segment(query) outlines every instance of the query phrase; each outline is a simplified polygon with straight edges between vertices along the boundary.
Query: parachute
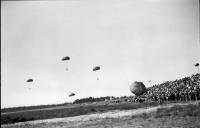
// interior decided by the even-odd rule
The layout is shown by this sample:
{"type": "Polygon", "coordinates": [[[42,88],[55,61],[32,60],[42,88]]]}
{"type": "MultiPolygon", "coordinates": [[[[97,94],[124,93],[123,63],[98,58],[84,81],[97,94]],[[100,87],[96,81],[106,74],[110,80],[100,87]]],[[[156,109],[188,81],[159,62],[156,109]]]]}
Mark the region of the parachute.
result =
{"type": "MultiPolygon", "coordinates": [[[[31,83],[29,82],[33,82],[33,79],[28,79],[26,82],[31,83]]],[[[31,86],[28,86],[28,89],[31,89],[31,86]]],[[[30,85],[31,85],[31,84],[30,83],[30,85]]]]}
{"type": "Polygon", "coordinates": [[[146,91],[146,88],[144,84],[142,83],[144,82],[138,82],[137,81],[133,82],[130,86],[130,91],[137,96],[138,96],[142,94],[146,91]]]}
{"type": "Polygon", "coordinates": [[[99,66],[95,66],[93,69],[93,71],[101,70],[100,69],[100,67],[99,66]]]}
{"type": "Polygon", "coordinates": [[[66,60],[70,60],[70,57],[68,56],[64,57],[60,60],[65,61],[66,60]]]}
{"type": "Polygon", "coordinates": [[[197,63],[196,62],[195,67],[198,67],[199,65],[199,63],[197,63]]]}
{"type": "MultiPolygon", "coordinates": [[[[61,60],[64,61],[70,60],[70,57],[68,56],[63,57],[61,60]]],[[[66,68],[66,71],[68,71],[68,68],[66,68]]]]}
{"type": "Polygon", "coordinates": [[[199,63],[197,63],[196,62],[195,67],[197,67],[197,73],[199,73],[199,63]]]}
{"type": "MultiPolygon", "coordinates": [[[[101,69],[100,68],[99,66],[95,66],[93,69],[93,71],[97,71],[101,69]]],[[[98,76],[97,79],[98,80],[99,80],[98,76]]]]}
{"type": "Polygon", "coordinates": [[[69,97],[74,96],[75,96],[75,93],[71,93],[69,96],[69,97]]]}
{"type": "Polygon", "coordinates": [[[29,79],[25,82],[33,82],[33,79],[29,79]]]}

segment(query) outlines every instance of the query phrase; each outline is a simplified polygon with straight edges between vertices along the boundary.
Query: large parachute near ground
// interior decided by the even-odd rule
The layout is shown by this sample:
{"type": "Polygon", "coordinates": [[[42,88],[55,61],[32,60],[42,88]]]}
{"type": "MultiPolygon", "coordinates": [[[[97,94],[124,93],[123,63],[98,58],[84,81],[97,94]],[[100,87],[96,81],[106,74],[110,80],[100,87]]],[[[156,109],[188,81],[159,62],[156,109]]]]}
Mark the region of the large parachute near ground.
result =
{"type": "Polygon", "coordinates": [[[100,67],[99,66],[95,66],[93,69],[93,71],[101,70],[100,69],[100,67]]]}
{"type": "Polygon", "coordinates": [[[33,82],[33,79],[29,79],[25,82],[33,82]]]}
{"type": "Polygon", "coordinates": [[[75,93],[72,93],[68,95],[70,96],[68,97],[75,96],[75,93]]]}
{"type": "Polygon", "coordinates": [[[138,82],[137,81],[133,82],[130,86],[130,91],[137,96],[138,96],[144,93],[145,91],[146,93],[146,88],[144,84],[142,83],[144,82],[138,82]]]}

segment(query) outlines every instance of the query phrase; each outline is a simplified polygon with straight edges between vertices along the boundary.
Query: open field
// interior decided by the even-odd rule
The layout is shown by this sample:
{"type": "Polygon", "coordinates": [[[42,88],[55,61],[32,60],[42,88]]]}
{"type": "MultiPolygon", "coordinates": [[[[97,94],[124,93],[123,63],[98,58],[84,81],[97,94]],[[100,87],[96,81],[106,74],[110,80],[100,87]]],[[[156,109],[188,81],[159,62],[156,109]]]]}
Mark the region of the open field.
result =
{"type": "Polygon", "coordinates": [[[31,106],[25,106],[19,107],[5,108],[1,109],[1,113],[14,112],[18,111],[33,110],[38,109],[51,108],[55,107],[68,106],[72,105],[72,103],[65,103],[61,104],[55,104],[45,105],[31,106]]]}
{"type": "Polygon", "coordinates": [[[11,123],[28,121],[33,120],[47,119],[65,117],[69,117],[82,115],[90,113],[106,112],[107,111],[119,109],[120,110],[124,110],[141,108],[151,106],[155,106],[159,104],[155,102],[150,102],[152,103],[129,103],[111,104],[104,103],[90,104],[79,104],[56,107],[40,109],[26,110],[22,111],[18,111],[12,112],[14,111],[3,113],[1,115],[1,124],[6,124],[11,123]]]}
{"type": "Polygon", "coordinates": [[[141,108],[132,110],[117,110],[100,113],[91,114],[73,117],[61,118],[59,118],[44,120],[31,121],[18,123],[6,125],[2,125],[2,127],[7,128],[31,128],[35,127],[42,128],[55,128],[53,127],[61,128],[80,127],[84,128],[105,127],[123,127],[127,128],[131,127],[136,128],[151,128],[164,127],[175,128],[179,127],[184,128],[182,127],[188,128],[188,127],[192,128],[196,128],[200,127],[200,102],[189,102],[187,103],[175,103],[145,108],[141,108]]]}

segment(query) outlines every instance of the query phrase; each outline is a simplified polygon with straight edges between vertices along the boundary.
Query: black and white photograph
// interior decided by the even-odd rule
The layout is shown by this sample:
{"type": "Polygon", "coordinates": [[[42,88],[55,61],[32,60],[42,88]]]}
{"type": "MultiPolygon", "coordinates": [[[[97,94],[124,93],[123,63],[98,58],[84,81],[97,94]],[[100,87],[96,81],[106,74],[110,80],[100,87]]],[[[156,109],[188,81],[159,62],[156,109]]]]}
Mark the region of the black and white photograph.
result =
{"type": "Polygon", "coordinates": [[[200,128],[200,24],[200,0],[1,0],[1,127],[4,128],[200,128]]]}

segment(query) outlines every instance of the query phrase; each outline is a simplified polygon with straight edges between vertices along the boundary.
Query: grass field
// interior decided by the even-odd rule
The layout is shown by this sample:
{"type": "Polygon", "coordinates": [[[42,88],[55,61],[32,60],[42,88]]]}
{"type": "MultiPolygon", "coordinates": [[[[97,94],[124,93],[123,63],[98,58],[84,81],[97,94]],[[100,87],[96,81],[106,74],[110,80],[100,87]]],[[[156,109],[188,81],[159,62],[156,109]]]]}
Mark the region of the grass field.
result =
{"type": "MultiPolygon", "coordinates": [[[[134,109],[146,107],[151,106],[155,106],[159,104],[155,102],[150,102],[152,103],[129,103],[111,104],[87,104],[89,105],[84,104],[80,105],[76,105],[73,107],[63,107],[59,109],[41,110],[27,111],[14,113],[4,114],[1,115],[1,124],[7,124],[11,123],[28,121],[33,120],[48,119],[52,118],[69,117],[82,115],[90,113],[104,112],[106,111],[119,109],[120,110],[134,109]]],[[[13,110],[10,111],[13,112],[13,110]]],[[[28,110],[30,110],[29,108],[28,110]]],[[[8,110],[7,112],[9,112],[8,110]]]]}
{"type": "Polygon", "coordinates": [[[48,120],[26,122],[22,123],[12,124],[6,125],[2,125],[3,128],[36,128],[34,127],[41,128],[73,128],[71,127],[78,128],[111,128],[115,127],[116,128],[199,128],[200,126],[200,101],[196,102],[193,102],[175,103],[158,106],[128,110],[119,110],[115,112],[119,113],[115,116],[117,117],[109,116],[105,116],[105,114],[108,115],[108,113],[112,115],[117,113],[110,112],[100,113],[106,117],[99,118],[99,114],[95,114],[78,116],[76,118],[72,117],[66,118],[60,118],[48,120]],[[121,114],[125,112],[138,112],[141,110],[148,110],[148,111],[143,111],[139,114],[132,114],[124,116],[118,116],[118,114],[121,114]],[[152,110],[152,108],[158,108],[151,111],[149,111],[150,110],[152,110]],[[97,117],[95,118],[91,118],[92,116],[97,117]]]}
{"type": "Polygon", "coordinates": [[[38,109],[45,108],[58,107],[63,106],[72,105],[72,103],[63,103],[61,104],[55,104],[45,105],[31,106],[25,106],[19,107],[5,108],[1,109],[1,111],[2,113],[11,112],[19,111],[28,110],[38,109]]]}
{"type": "Polygon", "coordinates": [[[132,118],[137,118],[139,117],[144,119],[153,117],[154,118],[170,117],[184,117],[188,116],[195,117],[199,117],[199,121],[200,119],[200,101],[197,105],[189,104],[191,105],[184,106],[176,105],[172,107],[167,109],[165,108],[160,108],[155,112],[148,114],[145,113],[137,116],[132,116],[132,118]]]}

